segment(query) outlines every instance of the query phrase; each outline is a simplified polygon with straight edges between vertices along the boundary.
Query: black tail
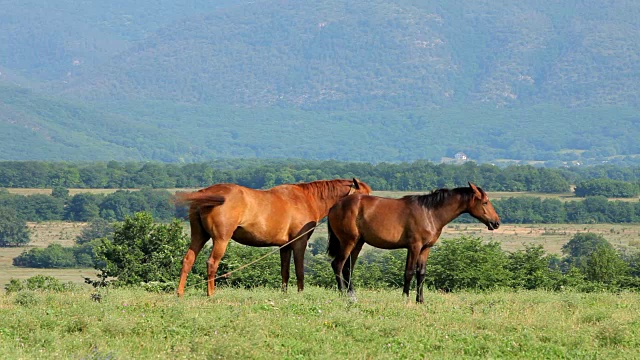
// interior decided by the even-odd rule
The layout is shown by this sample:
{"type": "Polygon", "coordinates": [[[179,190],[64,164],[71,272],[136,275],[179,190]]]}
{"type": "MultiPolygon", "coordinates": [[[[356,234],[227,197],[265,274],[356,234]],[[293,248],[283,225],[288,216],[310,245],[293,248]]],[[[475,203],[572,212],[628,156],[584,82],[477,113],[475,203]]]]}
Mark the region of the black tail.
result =
{"type": "Polygon", "coordinates": [[[327,252],[328,255],[335,258],[337,256],[341,249],[341,245],[340,241],[333,231],[330,224],[330,222],[327,218],[327,222],[329,238],[327,252]]]}

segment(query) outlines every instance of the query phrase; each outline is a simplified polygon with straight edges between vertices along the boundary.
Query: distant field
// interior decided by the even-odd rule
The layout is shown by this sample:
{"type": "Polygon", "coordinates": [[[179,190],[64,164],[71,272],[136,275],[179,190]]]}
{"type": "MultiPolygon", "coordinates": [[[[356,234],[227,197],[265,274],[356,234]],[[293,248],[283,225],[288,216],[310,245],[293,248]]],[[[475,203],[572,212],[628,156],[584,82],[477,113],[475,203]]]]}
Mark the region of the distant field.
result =
{"type": "Polygon", "coordinates": [[[79,283],[83,282],[82,275],[91,276],[95,276],[95,270],[91,269],[39,269],[15,267],[12,264],[12,260],[26,250],[33,247],[45,247],[49,244],[56,243],[66,246],[70,246],[74,244],[75,239],[86,225],[86,223],[72,222],[45,222],[41,223],[28,223],[32,240],[29,246],[25,247],[18,247],[0,248],[0,289],[4,289],[4,285],[12,278],[23,279],[39,274],[51,275],[61,280],[79,283]]]}

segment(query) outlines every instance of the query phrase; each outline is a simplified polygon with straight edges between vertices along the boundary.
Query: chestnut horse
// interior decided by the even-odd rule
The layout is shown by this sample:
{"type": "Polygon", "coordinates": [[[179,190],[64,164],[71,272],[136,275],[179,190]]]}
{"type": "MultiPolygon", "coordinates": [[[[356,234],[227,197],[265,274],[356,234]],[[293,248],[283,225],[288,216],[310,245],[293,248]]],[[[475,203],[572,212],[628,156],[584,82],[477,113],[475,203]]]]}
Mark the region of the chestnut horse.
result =
{"type": "Polygon", "coordinates": [[[210,237],[213,242],[212,252],[207,262],[208,278],[207,296],[213,295],[215,286],[215,277],[220,261],[224,254],[230,239],[245,245],[256,246],[281,246],[303,234],[298,240],[280,250],[282,283],[282,287],[285,291],[289,280],[290,258],[293,251],[298,290],[303,291],[304,272],[303,262],[308,240],[314,232],[309,230],[314,228],[319,221],[326,216],[330,208],[343,197],[356,193],[368,194],[372,191],[369,185],[354,178],[350,180],[342,179],[317,181],[306,183],[279,185],[267,190],[256,190],[234,184],[218,184],[193,192],[176,195],[177,202],[190,204],[189,216],[191,231],[191,244],[184,258],[177,293],[179,297],[183,295],[187,277],[198,254],[210,237]]]}
{"type": "Polygon", "coordinates": [[[329,239],[328,254],[334,258],[332,265],[340,291],[343,292],[347,282],[349,295],[354,296],[353,286],[350,281],[355,263],[364,243],[383,249],[393,249],[404,248],[408,249],[404,278],[403,294],[408,297],[411,282],[417,269],[417,303],[423,303],[423,283],[428,256],[431,248],[437,241],[444,226],[463,213],[468,213],[486,225],[490,231],[496,229],[500,226],[500,220],[486,193],[481,189],[470,183],[468,187],[451,189],[440,189],[424,195],[412,195],[397,199],[384,198],[366,195],[355,195],[344,198],[330,209],[328,216],[329,239]]]}

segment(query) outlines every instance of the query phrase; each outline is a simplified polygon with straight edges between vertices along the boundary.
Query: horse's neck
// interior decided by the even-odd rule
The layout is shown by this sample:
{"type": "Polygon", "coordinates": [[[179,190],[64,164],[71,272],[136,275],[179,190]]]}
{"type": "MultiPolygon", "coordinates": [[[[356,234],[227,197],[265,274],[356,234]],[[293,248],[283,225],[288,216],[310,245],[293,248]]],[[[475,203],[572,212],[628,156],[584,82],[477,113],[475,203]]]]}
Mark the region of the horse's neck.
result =
{"type": "Polygon", "coordinates": [[[467,211],[468,205],[462,201],[461,195],[457,194],[450,198],[442,205],[439,208],[430,210],[435,221],[434,222],[439,231],[440,230],[449,223],[466,211],[467,211]]]}

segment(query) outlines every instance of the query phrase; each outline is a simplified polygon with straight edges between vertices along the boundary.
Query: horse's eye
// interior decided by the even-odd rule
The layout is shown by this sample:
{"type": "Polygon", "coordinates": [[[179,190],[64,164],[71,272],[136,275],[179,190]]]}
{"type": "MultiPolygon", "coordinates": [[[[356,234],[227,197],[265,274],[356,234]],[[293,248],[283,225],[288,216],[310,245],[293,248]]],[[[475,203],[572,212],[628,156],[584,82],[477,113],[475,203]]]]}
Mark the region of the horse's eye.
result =
{"type": "Polygon", "coordinates": [[[488,202],[483,202],[482,205],[484,206],[488,205],[488,202]]]}

